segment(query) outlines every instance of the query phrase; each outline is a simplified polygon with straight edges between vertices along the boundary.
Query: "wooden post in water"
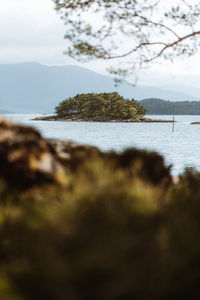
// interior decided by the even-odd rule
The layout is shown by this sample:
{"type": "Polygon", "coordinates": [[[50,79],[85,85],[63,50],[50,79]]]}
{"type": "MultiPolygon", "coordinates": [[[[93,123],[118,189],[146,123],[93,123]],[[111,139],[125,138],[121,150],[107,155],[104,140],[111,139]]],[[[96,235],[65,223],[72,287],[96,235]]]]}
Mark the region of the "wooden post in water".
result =
{"type": "Polygon", "coordinates": [[[172,131],[174,134],[174,125],[175,121],[174,116],[173,114],[173,120],[172,131]]]}

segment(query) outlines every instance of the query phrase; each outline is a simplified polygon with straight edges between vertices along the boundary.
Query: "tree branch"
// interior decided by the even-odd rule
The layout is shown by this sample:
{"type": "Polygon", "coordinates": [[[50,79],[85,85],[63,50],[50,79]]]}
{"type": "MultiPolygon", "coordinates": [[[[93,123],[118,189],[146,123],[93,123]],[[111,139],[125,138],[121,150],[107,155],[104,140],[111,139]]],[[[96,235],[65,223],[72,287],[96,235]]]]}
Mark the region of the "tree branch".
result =
{"type": "Polygon", "coordinates": [[[161,27],[167,30],[177,37],[179,40],[180,38],[180,36],[173,30],[169,27],[163,24],[152,21],[147,19],[147,18],[141,16],[137,16],[142,19],[146,22],[150,24],[154,24],[153,25],[161,27]]]}
{"type": "Polygon", "coordinates": [[[161,45],[164,45],[165,47],[169,45],[168,44],[161,42],[144,42],[146,43],[142,43],[135,48],[121,55],[116,56],[112,56],[105,58],[108,59],[113,59],[122,58],[128,56],[133,53],[137,51],[139,49],[145,46],[161,45]]]}
{"type": "Polygon", "coordinates": [[[194,32],[178,39],[172,43],[166,45],[158,54],[153,57],[149,59],[145,60],[145,62],[150,62],[161,56],[165,50],[166,51],[169,47],[170,48],[180,43],[186,39],[188,39],[189,38],[200,34],[200,31],[195,31],[197,32],[194,32]]]}
{"type": "Polygon", "coordinates": [[[187,39],[197,35],[200,35],[200,31],[195,31],[197,32],[193,32],[187,35],[182,37],[178,37],[178,39],[177,40],[173,42],[168,44],[163,42],[147,42],[139,44],[138,46],[131,50],[121,55],[107,57],[106,59],[112,59],[123,58],[128,56],[135,52],[141,48],[145,47],[146,46],[165,45],[164,46],[160,52],[156,55],[153,57],[149,59],[147,59],[143,62],[150,62],[159,57],[163,54],[163,52],[167,50],[167,49],[172,47],[178,44],[187,39]]]}

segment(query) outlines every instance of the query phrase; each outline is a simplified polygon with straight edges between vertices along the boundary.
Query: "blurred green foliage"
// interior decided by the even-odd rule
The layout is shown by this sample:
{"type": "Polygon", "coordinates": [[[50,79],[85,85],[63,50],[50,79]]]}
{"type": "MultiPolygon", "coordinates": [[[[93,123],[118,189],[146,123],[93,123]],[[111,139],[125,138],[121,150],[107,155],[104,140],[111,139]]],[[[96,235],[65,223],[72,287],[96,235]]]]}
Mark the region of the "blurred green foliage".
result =
{"type": "Polygon", "coordinates": [[[113,92],[114,93],[101,93],[97,94],[93,93],[85,94],[77,94],[75,97],[67,99],[63,101],[55,108],[58,115],[62,117],[71,116],[76,116],[82,118],[99,118],[97,117],[108,119],[115,119],[119,120],[143,118],[146,111],[142,105],[138,101],[134,100],[125,99],[117,93],[113,92]]]}
{"type": "MultiPolygon", "coordinates": [[[[63,186],[53,185],[45,185],[41,187],[36,187],[25,191],[13,189],[1,180],[0,187],[0,300],[7,300],[47,300],[85,299],[136,299],[145,300],[198,299],[200,274],[200,175],[191,170],[184,173],[176,185],[172,183],[168,167],[164,166],[162,157],[154,153],[136,150],[128,150],[122,154],[108,153],[102,157],[97,153],[93,153],[83,160],[79,160],[79,165],[66,165],[69,182],[63,186]]],[[[74,160],[82,157],[79,150],[74,156],[74,160]]]]}

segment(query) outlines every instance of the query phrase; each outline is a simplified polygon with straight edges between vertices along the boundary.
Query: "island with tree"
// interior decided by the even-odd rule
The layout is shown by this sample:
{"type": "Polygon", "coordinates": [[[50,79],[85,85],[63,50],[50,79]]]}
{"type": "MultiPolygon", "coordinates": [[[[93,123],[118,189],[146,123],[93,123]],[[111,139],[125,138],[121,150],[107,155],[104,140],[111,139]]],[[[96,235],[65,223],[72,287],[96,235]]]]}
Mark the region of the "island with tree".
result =
{"type": "Polygon", "coordinates": [[[129,100],[122,97],[116,92],[111,93],[98,93],[78,94],[74,97],[69,98],[61,102],[55,109],[56,115],[50,116],[37,117],[33,120],[65,121],[86,121],[109,122],[164,122],[161,120],[153,120],[145,117],[146,110],[139,102],[134,99],[129,100]]]}

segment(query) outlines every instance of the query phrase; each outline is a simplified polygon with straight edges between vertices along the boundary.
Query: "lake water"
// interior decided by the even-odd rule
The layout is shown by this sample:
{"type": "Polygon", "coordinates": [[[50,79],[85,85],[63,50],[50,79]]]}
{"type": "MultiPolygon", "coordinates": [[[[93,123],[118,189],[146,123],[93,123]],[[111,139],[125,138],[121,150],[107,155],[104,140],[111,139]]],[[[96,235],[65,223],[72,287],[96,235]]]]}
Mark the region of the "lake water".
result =
{"type": "MultiPolygon", "coordinates": [[[[31,121],[31,119],[39,115],[21,114],[16,114],[14,115],[3,115],[7,118],[20,123],[36,127],[45,137],[66,140],[71,140],[80,143],[88,144],[96,146],[105,151],[113,149],[117,151],[121,151],[129,147],[133,147],[150,150],[155,150],[164,156],[166,164],[172,164],[172,174],[177,175],[181,173],[185,167],[194,167],[200,172],[200,125],[190,125],[191,122],[196,121],[200,121],[200,116],[175,116],[175,120],[176,120],[174,133],[172,133],[172,123],[112,123],[90,122],[61,122],[39,121],[31,121]]],[[[150,117],[160,119],[172,119],[172,116],[160,116],[148,116],[150,117]]]]}

